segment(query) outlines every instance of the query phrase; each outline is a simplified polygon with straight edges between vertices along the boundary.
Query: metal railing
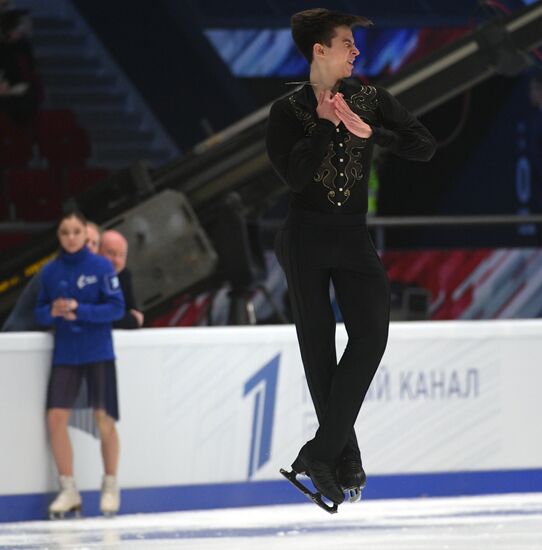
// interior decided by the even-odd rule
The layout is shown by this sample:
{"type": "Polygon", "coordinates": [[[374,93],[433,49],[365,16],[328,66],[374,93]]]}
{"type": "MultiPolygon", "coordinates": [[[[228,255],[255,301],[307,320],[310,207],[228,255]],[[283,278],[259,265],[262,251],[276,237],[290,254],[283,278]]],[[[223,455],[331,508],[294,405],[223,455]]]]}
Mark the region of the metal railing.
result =
{"type": "Polygon", "coordinates": [[[444,216],[376,217],[368,217],[367,222],[368,226],[375,229],[375,244],[378,250],[385,250],[385,230],[389,228],[440,227],[450,227],[481,226],[485,227],[496,226],[516,225],[520,226],[525,225],[542,225],[542,215],[538,214],[527,214],[523,215],[460,215],[444,216]]]}

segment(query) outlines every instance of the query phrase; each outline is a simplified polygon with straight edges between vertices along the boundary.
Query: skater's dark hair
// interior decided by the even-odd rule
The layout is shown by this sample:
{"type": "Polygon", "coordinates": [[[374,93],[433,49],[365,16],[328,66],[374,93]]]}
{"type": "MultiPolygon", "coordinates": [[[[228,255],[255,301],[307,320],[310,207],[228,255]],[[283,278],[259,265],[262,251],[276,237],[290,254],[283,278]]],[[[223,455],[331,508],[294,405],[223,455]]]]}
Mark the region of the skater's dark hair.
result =
{"type": "Polygon", "coordinates": [[[86,226],[88,222],[86,218],[82,212],[72,209],[74,210],[70,210],[63,214],[58,223],[57,226],[59,228],[63,221],[67,219],[75,218],[81,222],[82,224],[86,226]]]}
{"type": "Polygon", "coordinates": [[[310,64],[313,59],[313,46],[317,43],[331,46],[331,41],[336,34],[336,28],[343,26],[351,28],[358,26],[368,27],[374,24],[370,20],[362,16],[333,11],[322,8],[316,8],[295,13],[290,20],[293,39],[299,51],[307,60],[310,64]]]}

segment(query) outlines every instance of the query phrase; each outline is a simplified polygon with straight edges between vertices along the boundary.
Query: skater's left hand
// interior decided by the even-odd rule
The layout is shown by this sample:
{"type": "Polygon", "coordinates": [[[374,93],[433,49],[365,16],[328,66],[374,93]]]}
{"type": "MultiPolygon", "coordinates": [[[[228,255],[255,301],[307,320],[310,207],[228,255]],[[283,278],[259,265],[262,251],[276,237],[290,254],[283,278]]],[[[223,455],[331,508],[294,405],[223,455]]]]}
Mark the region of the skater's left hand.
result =
{"type": "Polygon", "coordinates": [[[349,131],[360,138],[368,139],[372,134],[372,128],[366,123],[356,114],[352,111],[344,99],[341,94],[336,94],[334,98],[335,108],[335,113],[349,131]]]}
{"type": "Polygon", "coordinates": [[[77,300],[73,299],[67,299],[66,302],[66,309],[63,314],[64,319],[69,321],[73,321],[77,319],[76,312],[78,305],[78,304],[77,300]]]}

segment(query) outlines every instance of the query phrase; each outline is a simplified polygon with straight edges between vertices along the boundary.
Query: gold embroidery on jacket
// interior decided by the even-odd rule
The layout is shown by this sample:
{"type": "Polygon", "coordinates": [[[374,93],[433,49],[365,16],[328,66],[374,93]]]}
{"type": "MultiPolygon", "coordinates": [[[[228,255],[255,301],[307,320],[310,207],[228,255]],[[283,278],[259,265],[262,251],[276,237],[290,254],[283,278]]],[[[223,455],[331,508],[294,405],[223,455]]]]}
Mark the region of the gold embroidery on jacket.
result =
{"type": "Polygon", "coordinates": [[[302,123],[304,132],[308,136],[312,135],[313,131],[316,126],[316,121],[311,113],[303,110],[297,105],[294,97],[290,95],[289,101],[294,110],[295,115],[298,119],[302,123]]]}
{"type": "Polygon", "coordinates": [[[356,182],[361,180],[364,175],[364,167],[361,161],[363,151],[367,145],[367,140],[348,134],[344,139],[345,149],[345,153],[348,159],[344,172],[346,181],[344,187],[345,190],[348,190],[348,196],[345,191],[345,201],[350,195],[350,189],[354,186],[356,182]]]}
{"type": "MultiPolygon", "coordinates": [[[[367,140],[348,133],[343,140],[345,147],[345,154],[348,159],[344,172],[346,181],[344,185],[344,204],[351,195],[351,190],[354,186],[356,182],[362,180],[364,173],[364,167],[361,161],[363,151],[367,146],[367,140]]],[[[351,109],[357,114],[361,116],[368,112],[374,112],[378,104],[378,100],[376,88],[369,86],[362,86],[358,92],[354,94],[349,98],[345,98],[351,109]]]]}
{"type": "MultiPolygon", "coordinates": [[[[346,102],[349,103],[351,108],[353,107],[354,112],[359,111],[373,111],[377,108],[378,104],[377,89],[371,86],[362,86],[358,92],[354,94],[349,98],[345,98],[346,102]]],[[[357,112],[358,115],[363,113],[357,112]]]]}
{"type": "Polygon", "coordinates": [[[336,191],[335,182],[338,172],[333,164],[332,160],[336,155],[333,146],[333,142],[329,141],[327,152],[314,177],[314,181],[317,183],[322,183],[324,187],[328,189],[327,197],[329,201],[335,204],[336,191]]]}
{"type": "MultiPolygon", "coordinates": [[[[362,180],[364,173],[364,167],[361,161],[363,151],[367,146],[367,140],[348,133],[343,138],[344,148],[338,152],[348,159],[343,172],[345,180],[341,187],[343,193],[337,196],[338,189],[336,182],[339,172],[332,162],[337,155],[334,148],[334,140],[329,142],[326,154],[314,177],[314,181],[323,185],[327,190],[327,198],[335,206],[339,203],[344,204],[350,198],[352,189],[358,181],[362,180]]],[[[378,105],[378,98],[376,88],[369,86],[362,86],[359,91],[355,93],[349,98],[344,97],[353,112],[363,117],[367,112],[374,112],[378,105]]],[[[289,96],[289,101],[294,111],[296,117],[301,123],[306,136],[311,136],[316,125],[316,120],[312,113],[306,111],[297,105],[294,96],[289,96]]]]}

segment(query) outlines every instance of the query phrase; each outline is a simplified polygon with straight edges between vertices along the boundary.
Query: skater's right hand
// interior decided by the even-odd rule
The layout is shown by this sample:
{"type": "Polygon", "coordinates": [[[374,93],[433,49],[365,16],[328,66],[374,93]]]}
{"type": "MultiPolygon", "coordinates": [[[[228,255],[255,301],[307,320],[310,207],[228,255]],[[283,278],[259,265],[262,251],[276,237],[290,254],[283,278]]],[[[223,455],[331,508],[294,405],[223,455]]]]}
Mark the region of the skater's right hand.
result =
{"type": "Polygon", "coordinates": [[[335,102],[336,114],[346,127],[348,131],[357,136],[364,139],[370,138],[373,132],[372,128],[358,115],[352,111],[340,93],[335,96],[335,102]]]}
{"type": "Polygon", "coordinates": [[[319,94],[318,101],[317,109],[316,110],[319,118],[331,121],[335,126],[339,126],[340,120],[336,113],[336,105],[334,96],[330,90],[324,90],[319,94]]]}
{"type": "Polygon", "coordinates": [[[64,298],[58,298],[53,301],[51,311],[51,317],[63,317],[69,310],[69,303],[68,305],[69,300],[64,298]]]}
{"type": "Polygon", "coordinates": [[[75,311],[77,308],[78,304],[75,299],[58,298],[53,301],[51,311],[51,317],[63,317],[67,320],[76,320],[75,311]]]}

